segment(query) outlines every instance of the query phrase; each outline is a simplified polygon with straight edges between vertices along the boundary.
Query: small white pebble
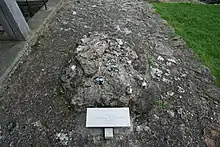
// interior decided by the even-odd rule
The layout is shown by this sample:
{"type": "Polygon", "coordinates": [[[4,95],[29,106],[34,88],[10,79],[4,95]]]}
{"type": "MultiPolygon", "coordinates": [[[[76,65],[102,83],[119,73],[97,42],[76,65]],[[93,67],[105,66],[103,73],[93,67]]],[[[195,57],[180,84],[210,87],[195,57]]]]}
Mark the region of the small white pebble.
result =
{"type": "Polygon", "coordinates": [[[144,131],[150,131],[150,127],[146,126],[142,129],[144,129],[144,131]]]}
{"type": "Polygon", "coordinates": [[[126,89],[126,91],[128,95],[132,94],[132,88],[129,84],[126,89]]]}
{"type": "Polygon", "coordinates": [[[67,21],[63,21],[63,25],[64,23],[65,25],[69,23],[67,21]]]}
{"type": "Polygon", "coordinates": [[[74,15],[78,14],[74,11],[71,13],[74,15]]]}
{"type": "Polygon", "coordinates": [[[181,74],[180,78],[181,77],[186,77],[188,75],[184,74],[181,74]]]}
{"type": "Polygon", "coordinates": [[[76,65],[72,65],[71,68],[73,71],[76,69],[76,65]]]}
{"type": "Polygon", "coordinates": [[[154,119],[158,120],[160,118],[155,114],[153,115],[154,119]]]}
{"type": "Polygon", "coordinates": [[[167,79],[163,77],[162,80],[164,82],[168,84],[169,82],[170,84],[170,80],[167,79]]]}
{"type": "Polygon", "coordinates": [[[167,59],[168,61],[176,64],[178,63],[173,59],[167,59]]]}
{"type": "Polygon", "coordinates": [[[33,123],[33,126],[38,127],[42,127],[42,125],[40,121],[37,121],[33,123]]]}
{"type": "Polygon", "coordinates": [[[178,81],[182,80],[180,78],[175,76],[174,79],[174,80],[178,81]]]}
{"type": "Polygon", "coordinates": [[[167,112],[172,119],[175,115],[174,111],[170,110],[167,110],[167,112]]]}
{"type": "Polygon", "coordinates": [[[171,66],[173,64],[171,62],[167,62],[166,64],[167,66],[171,66]]]}
{"type": "Polygon", "coordinates": [[[83,50],[84,49],[83,46],[78,46],[76,50],[77,52],[77,53],[83,50]]]}
{"type": "Polygon", "coordinates": [[[157,60],[160,61],[164,61],[164,58],[162,56],[158,56],[157,60]]]}
{"type": "Polygon", "coordinates": [[[130,60],[126,62],[129,63],[127,64],[131,65],[132,61],[130,60]]]}
{"type": "Polygon", "coordinates": [[[56,133],[56,139],[59,139],[62,144],[64,145],[68,145],[68,141],[69,139],[67,135],[68,134],[62,133],[56,133]]]}
{"type": "Polygon", "coordinates": [[[72,29],[70,28],[66,28],[68,29],[64,29],[64,31],[70,31],[72,29]]]}
{"type": "Polygon", "coordinates": [[[165,75],[168,76],[170,75],[170,70],[168,69],[164,70],[166,71],[165,75]]]}
{"type": "Polygon", "coordinates": [[[139,75],[138,74],[136,78],[141,81],[145,80],[139,75]]]}
{"type": "Polygon", "coordinates": [[[185,91],[182,87],[178,86],[177,86],[179,94],[180,93],[184,93],[185,91]]]}
{"type": "Polygon", "coordinates": [[[166,73],[163,75],[168,76],[171,74],[166,73]]]}
{"type": "Polygon", "coordinates": [[[137,126],[136,129],[137,132],[139,132],[143,130],[143,127],[141,126],[137,126]]]}
{"type": "Polygon", "coordinates": [[[127,28],[122,29],[125,31],[122,31],[126,34],[128,34],[133,33],[127,28]]]}
{"type": "Polygon", "coordinates": [[[174,94],[174,92],[172,91],[168,91],[167,94],[169,96],[173,96],[174,94]]]}
{"type": "Polygon", "coordinates": [[[183,109],[181,108],[180,107],[177,111],[177,113],[181,115],[183,113],[183,109]]]}
{"type": "Polygon", "coordinates": [[[152,78],[161,78],[163,72],[161,72],[163,71],[157,68],[152,68],[150,74],[151,72],[152,78]]]}
{"type": "Polygon", "coordinates": [[[122,39],[116,39],[119,45],[123,45],[123,43],[122,39]]]}
{"type": "Polygon", "coordinates": [[[142,81],[142,87],[146,87],[147,85],[148,84],[144,81],[143,83],[142,81]]]}

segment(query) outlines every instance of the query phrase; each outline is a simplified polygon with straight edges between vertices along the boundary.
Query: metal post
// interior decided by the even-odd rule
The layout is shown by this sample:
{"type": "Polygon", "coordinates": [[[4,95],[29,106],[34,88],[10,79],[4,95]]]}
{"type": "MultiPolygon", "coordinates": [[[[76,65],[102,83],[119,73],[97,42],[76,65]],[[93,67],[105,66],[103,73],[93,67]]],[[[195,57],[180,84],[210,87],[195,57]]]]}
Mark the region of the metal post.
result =
{"type": "Polygon", "coordinates": [[[46,11],[47,9],[47,7],[46,2],[47,1],[43,0],[43,4],[44,4],[46,11]]]}
{"type": "Polygon", "coordinates": [[[2,25],[8,36],[13,40],[26,40],[30,31],[30,29],[23,16],[15,0],[0,0],[0,22],[2,25]]]}

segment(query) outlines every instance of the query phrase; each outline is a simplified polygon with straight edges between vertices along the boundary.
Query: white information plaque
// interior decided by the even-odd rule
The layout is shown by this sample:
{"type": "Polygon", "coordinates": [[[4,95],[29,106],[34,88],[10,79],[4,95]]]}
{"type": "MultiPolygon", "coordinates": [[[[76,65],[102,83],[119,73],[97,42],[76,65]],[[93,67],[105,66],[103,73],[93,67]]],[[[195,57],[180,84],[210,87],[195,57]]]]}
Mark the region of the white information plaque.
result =
{"type": "Polygon", "coordinates": [[[101,127],[106,128],[123,127],[130,127],[130,114],[129,109],[128,107],[124,107],[122,108],[87,108],[86,126],[87,127],[97,127],[97,128],[101,127]]]}

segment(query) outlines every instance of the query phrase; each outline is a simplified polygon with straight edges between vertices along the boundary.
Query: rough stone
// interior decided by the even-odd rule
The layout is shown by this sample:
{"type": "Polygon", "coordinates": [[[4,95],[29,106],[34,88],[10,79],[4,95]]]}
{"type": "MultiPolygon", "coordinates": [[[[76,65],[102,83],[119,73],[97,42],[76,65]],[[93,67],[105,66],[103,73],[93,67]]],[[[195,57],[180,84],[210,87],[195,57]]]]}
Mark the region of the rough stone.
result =
{"type": "MultiPolygon", "coordinates": [[[[77,107],[82,108],[81,106],[86,107],[93,105],[111,106],[115,106],[119,104],[126,106],[128,106],[131,98],[125,95],[139,95],[139,91],[133,91],[131,87],[135,87],[139,84],[136,79],[136,74],[138,73],[128,61],[133,60],[137,58],[136,52],[133,51],[127,42],[117,38],[108,35],[103,33],[95,32],[90,32],[89,37],[84,35],[84,39],[81,39],[82,44],[80,44],[76,50],[76,57],[71,61],[73,61],[68,68],[64,70],[64,77],[69,77],[62,84],[68,95],[66,99],[72,103],[73,107],[77,107]],[[92,80],[99,75],[105,75],[105,84],[103,84],[102,88],[98,86],[93,83],[83,82],[92,80]],[[76,90],[72,91],[77,85],[81,85],[76,90]],[[75,64],[77,63],[73,70],[71,70],[75,64]],[[85,83],[87,84],[85,87],[85,83]]],[[[144,79],[140,75],[139,79],[144,79]]]]}
{"type": "Polygon", "coordinates": [[[61,143],[63,145],[67,146],[68,144],[68,139],[69,141],[68,136],[68,134],[64,133],[56,133],[56,139],[58,139],[61,143]]]}
{"type": "Polygon", "coordinates": [[[172,38],[174,30],[166,24],[155,11],[151,4],[145,1],[139,0],[83,0],[77,1],[65,0],[58,11],[48,25],[48,28],[39,39],[38,44],[32,46],[32,52],[20,63],[18,68],[0,90],[0,146],[58,146],[95,147],[99,146],[114,147],[177,146],[204,146],[209,142],[219,144],[219,135],[208,130],[218,128],[220,120],[219,98],[220,90],[215,86],[213,77],[193,52],[183,44],[176,46],[172,38]],[[85,128],[86,107],[112,107],[120,107],[129,106],[131,113],[131,128],[114,128],[114,138],[110,140],[104,140],[103,129],[96,128],[92,129],[85,128]],[[104,85],[95,84],[93,80],[99,76],[105,77],[104,85]],[[127,94],[126,89],[127,85],[132,87],[132,93],[127,94]],[[148,55],[152,56],[152,64],[149,63],[148,55]],[[157,60],[159,55],[165,60],[157,60]],[[16,125],[8,125],[15,120],[16,125]],[[174,59],[176,63],[171,61],[167,59],[174,59]],[[151,68],[155,68],[152,74],[151,68]],[[78,12],[73,15],[73,11],[78,12]],[[179,89],[183,88],[184,92],[179,89]]]}
{"type": "Polygon", "coordinates": [[[151,68],[150,72],[153,79],[161,80],[162,74],[163,73],[162,70],[161,70],[157,68],[151,68]]]}
{"type": "Polygon", "coordinates": [[[164,58],[160,56],[158,56],[157,60],[160,61],[164,61],[164,58]]]}
{"type": "Polygon", "coordinates": [[[174,111],[170,110],[167,110],[167,112],[172,119],[175,115],[174,111]]]}

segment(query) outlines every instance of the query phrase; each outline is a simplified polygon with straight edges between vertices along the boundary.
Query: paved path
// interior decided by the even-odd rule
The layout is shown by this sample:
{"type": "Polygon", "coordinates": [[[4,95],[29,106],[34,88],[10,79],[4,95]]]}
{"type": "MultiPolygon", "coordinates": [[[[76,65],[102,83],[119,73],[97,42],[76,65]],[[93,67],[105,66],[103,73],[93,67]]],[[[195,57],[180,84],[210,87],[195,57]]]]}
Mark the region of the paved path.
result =
{"type": "Polygon", "coordinates": [[[203,146],[207,144],[219,144],[220,114],[219,102],[220,89],[214,86],[214,81],[207,68],[202,64],[191,50],[187,48],[183,40],[179,37],[173,35],[173,31],[154,11],[151,4],[144,1],[131,0],[64,0],[63,5],[52,20],[50,26],[43,36],[41,36],[31,52],[5,84],[0,95],[0,146],[49,146],[102,147],[113,147],[117,146],[124,147],[169,146],[203,146]],[[102,129],[85,129],[85,107],[129,106],[131,110],[132,124],[131,129],[114,129],[114,140],[103,140],[102,129]],[[98,86],[93,83],[93,78],[99,75],[104,76],[106,81],[103,86],[98,86]]]}

